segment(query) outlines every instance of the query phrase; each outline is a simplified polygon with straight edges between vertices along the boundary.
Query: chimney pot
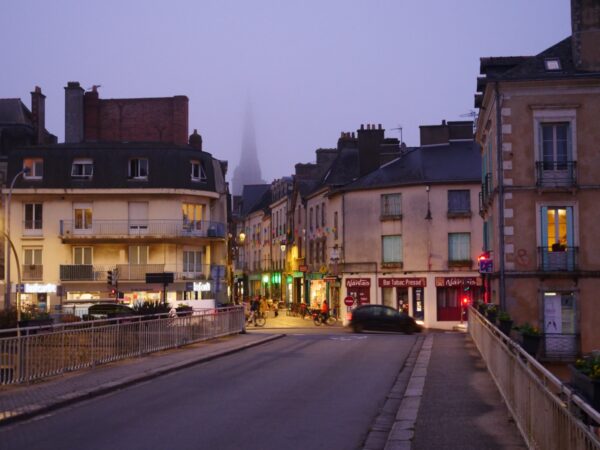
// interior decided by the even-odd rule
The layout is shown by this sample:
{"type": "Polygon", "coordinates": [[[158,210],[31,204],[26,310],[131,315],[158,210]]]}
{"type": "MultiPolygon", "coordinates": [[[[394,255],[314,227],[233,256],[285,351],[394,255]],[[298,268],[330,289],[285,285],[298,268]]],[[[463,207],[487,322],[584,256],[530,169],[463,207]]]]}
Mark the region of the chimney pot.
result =
{"type": "Polygon", "coordinates": [[[363,130],[364,130],[364,124],[361,124],[361,125],[360,129],[363,130]]]}
{"type": "Polygon", "coordinates": [[[382,128],[382,124],[378,124],[378,129],[381,130],[382,128]]]}

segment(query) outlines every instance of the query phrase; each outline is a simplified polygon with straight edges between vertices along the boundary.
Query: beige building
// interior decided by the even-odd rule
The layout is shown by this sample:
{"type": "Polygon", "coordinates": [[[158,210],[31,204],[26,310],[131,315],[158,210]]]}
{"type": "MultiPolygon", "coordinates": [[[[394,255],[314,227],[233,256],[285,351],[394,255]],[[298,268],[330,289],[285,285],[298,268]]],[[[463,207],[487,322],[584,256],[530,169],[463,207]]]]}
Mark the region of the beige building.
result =
{"type": "Polygon", "coordinates": [[[340,278],[340,298],[353,297],[356,304],[348,306],[341,302],[342,318],[346,321],[353,307],[360,303],[384,304],[407,312],[430,328],[450,329],[466,318],[466,304],[480,298],[481,292],[477,261],[482,249],[482,222],[476,211],[479,187],[480,160],[478,148],[472,140],[472,122],[445,122],[441,125],[421,127],[421,147],[407,149],[403,155],[361,178],[329,193],[328,220],[332,227],[328,258],[331,268],[340,278]]]}
{"type": "Polygon", "coordinates": [[[493,260],[494,270],[489,279],[489,292],[492,300],[508,311],[518,324],[529,322],[539,327],[546,337],[541,357],[556,359],[569,359],[580,353],[600,348],[600,313],[595,304],[600,285],[600,259],[597,242],[598,214],[596,210],[600,196],[600,161],[598,157],[600,98],[600,4],[589,0],[572,1],[573,35],[535,56],[482,58],[476,106],[480,108],[476,138],[482,149],[483,167],[480,209],[485,222],[485,245],[493,260]]]}

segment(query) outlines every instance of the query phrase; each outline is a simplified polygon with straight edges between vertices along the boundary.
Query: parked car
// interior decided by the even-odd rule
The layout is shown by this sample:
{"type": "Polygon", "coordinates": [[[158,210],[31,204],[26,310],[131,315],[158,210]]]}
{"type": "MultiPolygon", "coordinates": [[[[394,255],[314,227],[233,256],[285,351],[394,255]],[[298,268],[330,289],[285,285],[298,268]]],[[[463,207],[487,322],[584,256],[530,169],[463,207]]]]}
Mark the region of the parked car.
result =
{"type": "Polygon", "coordinates": [[[88,317],[95,319],[116,318],[121,317],[132,316],[136,314],[133,309],[125,305],[114,303],[98,303],[100,304],[95,304],[89,307],[88,312],[88,317]]]}
{"type": "Polygon", "coordinates": [[[408,333],[418,332],[422,331],[422,327],[410,316],[391,307],[383,305],[361,305],[352,311],[351,319],[349,324],[354,332],[359,333],[364,330],[393,331],[408,333]]]}

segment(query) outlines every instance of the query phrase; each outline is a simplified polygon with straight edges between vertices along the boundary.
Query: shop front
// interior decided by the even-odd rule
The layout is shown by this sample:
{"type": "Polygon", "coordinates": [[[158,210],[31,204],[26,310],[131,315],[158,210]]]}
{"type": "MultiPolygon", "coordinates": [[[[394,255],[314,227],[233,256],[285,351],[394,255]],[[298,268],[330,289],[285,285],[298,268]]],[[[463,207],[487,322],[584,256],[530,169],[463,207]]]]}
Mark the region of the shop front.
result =
{"type": "Polygon", "coordinates": [[[311,273],[309,277],[309,304],[311,309],[317,309],[321,307],[323,301],[328,301],[327,292],[327,284],[323,277],[322,273],[311,273]]]}
{"type": "Polygon", "coordinates": [[[330,308],[331,314],[338,318],[339,318],[340,314],[340,287],[341,285],[339,277],[335,276],[326,276],[322,279],[326,282],[326,287],[328,295],[328,300],[330,308]]]}
{"type": "Polygon", "coordinates": [[[382,303],[412,316],[417,320],[424,320],[424,289],[427,283],[425,278],[411,278],[387,277],[378,279],[378,285],[381,289],[382,299],[382,303]],[[412,294],[412,306],[410,300],[410,294],[412,294]]]}
{"type": "Polygon", "coordinates": [[[249,289],[248,296],[251,298],[261,295],[261,288],[262,278],[261,274],[250,274],[248,277],[248,285],[249,289]]]}
{"type": "Polygon", "coordinates": [[[472,304],[478,297],[481,285],[481,278],[477,277],[435,277],[436,295],[436,321],[441,322],[455,321],[455,322],[467,320],[468,305],[472,304]]]}
{"type": "Polygon", "coordinates": [[[41,312],[51,312],[52,303],[58,306],[61,302],[57,299],[51,302],[51,298],[56,296],[59,288],[56,284],[50,283],[25,283],[21,285],[20,302],[21,309],[26,310],[37,310],[41,312]]]}

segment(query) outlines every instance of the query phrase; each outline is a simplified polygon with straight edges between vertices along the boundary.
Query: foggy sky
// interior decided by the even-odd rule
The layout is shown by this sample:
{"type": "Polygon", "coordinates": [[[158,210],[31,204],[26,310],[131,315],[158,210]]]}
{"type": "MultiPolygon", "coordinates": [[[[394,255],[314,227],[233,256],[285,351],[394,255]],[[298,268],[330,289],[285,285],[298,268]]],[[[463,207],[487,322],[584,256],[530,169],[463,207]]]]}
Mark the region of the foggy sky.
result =
{"type": "Polygon", "coordinates": [[[534,55],[570,35],[570,0],[356,0],[197,0],[193,1],[109,0],[95,1],[3,0],[0,9],[0,42],[3,50],[0,68],[0,98],[21,98],[28,108],[33,87],[39,85],[46,96],[46,123],[48,130],[64,140],[64,87],[68,81],[79,81],[84,89],[98,84],[101,98],[156,97],[183,95],[189,96],[189,130],[196,128],[203,138],[204,148],[218,158],[230,161],[228,179],[239,162],[245,107],[252,103],[258,152],[263,178],[268,181],[293,173],[294,163],[314,161],[317,147],[334,147],[341,131],[355,131],[363,123],[382,123],[388,136],[400,137],[396,128],[401,125],[406,145],[418,145],[419,125],[440,123],[442,119],[465,120],[460,116],[472,110],[480,56],[534,55]]]}

